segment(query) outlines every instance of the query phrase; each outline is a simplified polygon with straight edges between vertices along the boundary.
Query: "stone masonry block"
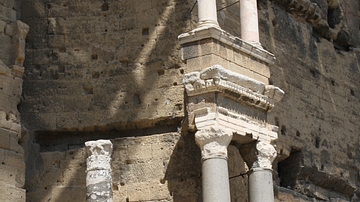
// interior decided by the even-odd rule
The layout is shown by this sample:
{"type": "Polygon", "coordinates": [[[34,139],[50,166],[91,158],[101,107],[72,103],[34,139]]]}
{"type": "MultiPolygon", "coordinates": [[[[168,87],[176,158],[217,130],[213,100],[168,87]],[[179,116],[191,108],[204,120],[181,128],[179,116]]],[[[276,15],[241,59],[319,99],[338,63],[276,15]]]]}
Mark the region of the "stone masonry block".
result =
{"type": "Polygon", "coordinates": [[[3,5],[0,5],[0,20],[7,21],[15,21],[16,19],[16,11],[11,8],[8,8],[3,5]]]}
{"type": "MultiPolygon", "coordinates": [[[[0,128],[0,148],[6,149],[10,149],[10,137],[9,135],[10,131],[6,129],[0,128]]],[[[0,149],[0,150],[3,154],[4,151],[0,149]]],[[[4,154],[5,156],[5,153],[4,154]]]]}
{"type": "Polygon", "coordinates": [[[198,42],[194,42],[190,43],[184,44],[181,50],[182,52],[182,59],[184,60],[188,60],[188,59],[197,57],[201,54],[200,53],[198,42]]]}
{"type": "Polygon", "coordinates": [[[12,65],[13,62],[12,57],[13,59],[12,50],[12,41],[11,37],[3,33],[0,33],[0,42],[1,46],[0,51],[0,58],[5,65],[8,66],[12,65]]]}
{"type": "Polygon", "coordinates": [[[65,47],[65,35],[49,35],[47,36],[48,40],[49,47],[54,48],[58,48],[60,49],[65,47]]]}
{"type": "Polygon", "coordinates": [[[25,153],[24,152],[24,151],[23,147],[19,144],[20,134],[12,131],[10,131],[9,136],[9,144],[10,150],[17,152],[21,154],[25,153]]]}
{"type": "Polygon", "coordinates": [[[7,24],[5,27],[5,34],[9,36],[13,36],[14,32],[14,29],[13,24],[7,24]]]}
{"type": "Polygon", "coordinates": [[[3,75],[0,75],[0,93],[8,96],[12,96],[12,95],[13,85],[12,87],[13,78],[3,75]]]}
{"type": "Polygon", "coordinates": [[[1,183],[7,184],[7,185],[20,188],[24,186],[25,180],[25,172],[24,170],[20,170],[14,167],[0,164],[0,174],[1,172],[0,179],[1,183]]]}
{"type": "Polygon", "coordinates": [[[14,187],[10,185],[0,184],[0,193],[2,193],[0,196],[0,201],[4,201],[21,202],[25,202],[26,200],[26,193],[25,189],[17,188],[14,187]]]}
{"type": "Polygon", "coordinates": [[[6,150],[4,151],[5,155],[5,159],[4,157],[3,165],[5,165],[13,167],[17,169],[21,172],[25,172],[25,165],[24,158],[24,154],[14,151],[10,150],[6,150]]]}

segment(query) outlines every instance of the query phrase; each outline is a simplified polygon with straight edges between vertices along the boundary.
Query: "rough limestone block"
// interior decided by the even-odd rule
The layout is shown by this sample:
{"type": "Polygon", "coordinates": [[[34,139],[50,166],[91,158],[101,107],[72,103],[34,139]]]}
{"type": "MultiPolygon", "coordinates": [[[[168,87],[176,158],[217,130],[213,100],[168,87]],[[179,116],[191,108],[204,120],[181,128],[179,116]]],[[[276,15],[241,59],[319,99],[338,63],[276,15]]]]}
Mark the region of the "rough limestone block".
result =
{"type": "MultiPolygon", "coordinates": [[[[6,76],[8,77],[12,77],[10,68],[9,68],[5,65],[1,59],[0,60],[0,75],[6,76]]],[[[1,87],[3,85],[1,84],[0,84],[1,87]]]]}
{"type": "Polygon", "coordinates": [[[5,65],[8,66],[12,65],[13,61],[12,60],[13,57],[12,52],[12,41],[11,37],[3,33],[0,33],[0,42],[1,46],[0,51],[0,58],[5,65]]]}
{"type": "Polygon", "coordinates": [[[17,133],[12,131],[10,131],[9,136],[9,144],[10,150],[17,152],[21,154],[24,154],[24,150],[22,146],[19,144],[19,140],[21,137],[21,133],[17,133]]]}
{"type": "Polygon", "coordinates": [[[11,8],[8,8],[0,4],[0,20],[7,21],[15,21],[16,19],[16,11],[11,8]]]}
{"type": "Polygon", "coordinates": [[[3,75],[0,74],[0,93],[8,96],[12,96],[13,86],[12,87],[13,80],[12,78],[7,76],[3,75]]]}
{"type": "Polygon", "coordinates": [[[26,36],[29,31],[29,26],[23,22],[19,20],[17,20],[17,21],[13,23],[13,35],[12,40],[13,48],[14,52],[15,64],[16,65],[22,66],[25,59],[25,40],[26,36]]]}
{"type": "MultiPolygon", "coordinates": [[[[10,131],[6,129],[2,128],[0,128],[0,148],[6,149],[10,149],[10,134],[9,136],[10,131]]],[[[4,152],[4,150],[0,149],[0,151],[4,152]]],[[[5,153],[4,154],[5,156],[5,153]]]]}
{"type": "Polygon", "coordinates": [[[13,36],[14,32],[14,29],[13,24],[7,24],[5,27],[5,34],[9,36],[13,36]]]}
{"type": "Polygon", "coordinates": [[[4,165],[11,166],[17,169],[21,172],[25,172],[25,165],[24,158],[24,154],[15,151],[9,150],[5,150],[5,152],[4,165]]]}
{"type": "Polygon", "coordinates": [[[12,75],[15,77],[22,78],[24,71],[24,67],[16,65],[12,65],[11,68],[12,75]]]}

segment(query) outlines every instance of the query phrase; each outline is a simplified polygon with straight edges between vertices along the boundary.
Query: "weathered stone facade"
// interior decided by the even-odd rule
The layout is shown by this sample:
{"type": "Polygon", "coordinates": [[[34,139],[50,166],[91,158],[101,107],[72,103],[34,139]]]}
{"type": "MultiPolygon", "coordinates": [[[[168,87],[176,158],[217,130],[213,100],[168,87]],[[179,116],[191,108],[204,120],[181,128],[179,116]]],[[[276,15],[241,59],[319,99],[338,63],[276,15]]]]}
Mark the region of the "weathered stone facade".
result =
{"type": "Polygon", "coordinates": [[[216,1],[216,6],[204,11],[197,9],[211,0],[190,1],[186,0],[106,0],[102,1],[46,0],[0,0],[0,150],[1,154],[0,179],[1,201],[86,201],[91,185],[87,187],[87,157],[85,142],[102,139],[110,140],[113,146],[111,158],[111,170],[105,169],[112,179],[106,178],[106,185],[111,182],[112,201],[176,201],[209,201],[203,194],[203,183],[211,184],[213,173],[228,168],[227,175],[218,176],[215,181],[223,183],[221,193],[229,192],[231,202],[259,200],[250,197],[257,195],[260,184],[254,183],[259,175],[274,184],[274,189],[265,189],[279,201],[360,201],[360,135],[360,104],[360,66],[360,2],[353,0],[257,0],[257,4],[248,0],[237,0],[216,1]],[[253,23],[247,23],[258,18],[259,36],[253,23]],[[273,147],[277,153],[277,158],[273,159],[273,147]],[[219,136],[229,137],[220,142],[219,136]]]}

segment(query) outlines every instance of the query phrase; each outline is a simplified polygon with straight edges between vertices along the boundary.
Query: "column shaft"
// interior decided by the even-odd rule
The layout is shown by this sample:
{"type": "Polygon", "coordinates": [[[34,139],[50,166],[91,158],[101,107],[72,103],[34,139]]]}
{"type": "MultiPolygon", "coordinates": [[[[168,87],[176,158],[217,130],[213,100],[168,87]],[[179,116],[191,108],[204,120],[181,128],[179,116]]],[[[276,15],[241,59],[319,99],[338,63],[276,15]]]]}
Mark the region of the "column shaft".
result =
{"type": "Polygon", "coordinates": [[[274,202],[273,182],[272,175],[272,170],[266,169],[256,169],[258,170],[253,170],[249,175],[249,202],[274,202]]]}
{"type": "Polygon", "coordinates": [[[209,126],[201,129],[196,132],[195,137],[196,142],[201,149],[202,157],[202,186],[203,202],[230,202],[230,193],[228,172],[227,155],[227,148],[232,138],[232,131],[228,129],[222,127],[216,126],[209,126]]]}
{"type": "Polygon", "coordinates": [[[240,0],[240,18],[241,34],[241,38],[244,40],[249,42],[260,43],[259,36],[258,19],[257,4],[257,0],[240,0]]]}
{"type": "Polygon", "coordinates": [[[100,140],[96,141],[89,141],[85,143],[88,155],[87,162],[87,167],[86,174],[87,172],[86,181],[86,189],[87,187],[86,200],[88,202],[112,202],[112,179],[111,162],[112,144],[109,140],[100,140]]]}
{"type": "Polygon", "coordinates": [[[218,27],[217,14],[216,4],[216,0],[198,0],[198,27],[205,26],[214,26],[218,27]]]}
{"type": "Polygon", "coordinates": [[[230,202],[230,190],[229,185],[228,168],[227,159],[219,159],[216,158],[212,159],[208,159],[202,162],[202,184],[203,198],[203,202],[230,202]]]}

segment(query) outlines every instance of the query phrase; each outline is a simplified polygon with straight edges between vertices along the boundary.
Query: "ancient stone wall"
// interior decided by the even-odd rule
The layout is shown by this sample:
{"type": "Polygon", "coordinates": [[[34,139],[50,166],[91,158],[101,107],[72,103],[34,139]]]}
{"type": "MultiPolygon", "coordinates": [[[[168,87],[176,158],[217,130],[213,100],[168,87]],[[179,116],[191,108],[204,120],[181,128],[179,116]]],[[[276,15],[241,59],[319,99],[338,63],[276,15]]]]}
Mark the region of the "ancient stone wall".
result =
{"type": "Polygon", "coordinates": [[[25,163],[23,147],[19,143],[22,136],[27,132],[21,129],[20,116],[17,106],[20,101],[22,90],[22,77],[24,70],[23,64],[25,55],[25,38],[29,28],[28,26],[19,20],[20,16],[20,5],[18,1],[10,0],[0,1],[0,90],[0,173],[0,201],[25,201],[26,195],[24,187],[25,183],[25,163]]]}
{"type": "MultiPolygon", "coordinates": [[[[182,61],[177,36],[194,28],[197,11],[193,1],[171,0],[133,1],[107,1],[23,0],[22,5],[21,20],[30,25],[30,31],[27,38],[23,97],[20,108],[23,123],[29,131],[26,185],[28,201],[85,201],[86,156],[84,146],[84,141],[98,139],[111,139],[114,146],[112,158],[114,201],[201,201],[201,156],[192,133],[187,133],[184,105],[184,87],[181,83],[184,74],[193,71],[186,69],[186,61],[182,61]]],[[[357,200],[359,181],[359,126],[359,80],[359,3],[355,1],[339,1],[337,7],[335,1],[307,0],[284,1],[257,0],[260,22],[260,41],[264,48],[275,55],[277,59],[271,67],[270,83],[280,87],[286,93],[283,99],[266,118],[268,122],[279,127],[279,139],[276,144],[279,156],[274,164],[275,192],[277,201],[357,200]]],[[[240,145],[233,143],[228,148],[230,186],[232,201],[247,201],[247,169],[238,151],[240,145]]],[[[233,35],[239,36],[239,4],[232,1],[217,1],[219,25],[233,35]]]]}
{"type": "Polygon", "coordinates": [[[265,48],[277,56],[276,64],[271,67],[271,83],[283,89],[286,93],[281,103],[276,106],[270,116],[268,116],[268,121],[280,127],[279,138],[277,148],[279,153],[277,173],[278,177],[278,185],[303,194],[310,198],[328,201],[337,199],[348,201],[352,199],[357,202],[359,182],[359,160],[357,156],[359,145],[359,127],[357,123],[359,119],[359,79],[359,53],[358,49],[359,29],[359,3],[354,1],[337,1],[339,14],[335,28],[320,28],[308,21],[307,15],[312,9],[303,5],[321,6],[320,13],[325,25],[329,22],[332,1],[316,1],[320,4],[312,4],[308,1],[293,1],[293,5],[285,1],[259,1],[262,37],[262,43],[265,48]],[[343,32],[347,33],[347,45],[340,46],[339,41],[343,32]],[[325,36],[331,32],[334,39],[330,39],[325,36]],[[355,27],[349,26],[357,23],[355,27]]]}

